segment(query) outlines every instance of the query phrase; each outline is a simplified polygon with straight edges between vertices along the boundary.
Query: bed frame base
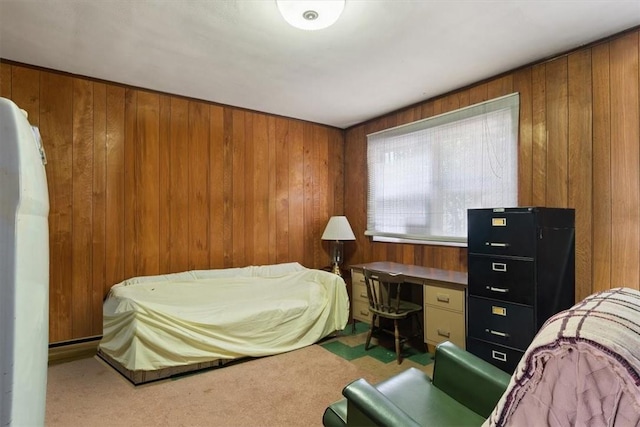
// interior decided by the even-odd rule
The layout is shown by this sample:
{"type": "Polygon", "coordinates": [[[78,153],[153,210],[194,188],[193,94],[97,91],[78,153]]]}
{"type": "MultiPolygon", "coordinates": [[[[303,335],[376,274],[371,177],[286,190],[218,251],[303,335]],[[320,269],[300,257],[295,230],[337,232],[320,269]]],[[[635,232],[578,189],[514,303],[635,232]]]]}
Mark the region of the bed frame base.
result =
{"type": "Polygon", "coordinates": [[[117,371],[128,380],[135,385],[139,385],[151,382],[165,379],[196,371],[221,367],[228,363],[234,360],[217,359],[210,361],[193,364],[189,365],[170,367],[152,371],[138,370],[133,371],[126,368],[110,356],[98,349],[97,356],[117,371]]]}

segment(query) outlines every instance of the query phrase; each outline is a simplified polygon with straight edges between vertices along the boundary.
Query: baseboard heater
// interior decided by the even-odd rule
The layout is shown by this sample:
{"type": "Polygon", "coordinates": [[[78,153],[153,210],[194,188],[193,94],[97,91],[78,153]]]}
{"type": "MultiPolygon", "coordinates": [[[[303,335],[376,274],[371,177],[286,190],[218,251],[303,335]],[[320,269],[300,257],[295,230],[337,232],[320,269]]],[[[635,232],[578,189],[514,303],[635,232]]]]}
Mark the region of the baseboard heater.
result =
{"type": "Polygon", "coordinates": [[[59,342],[49,344],[48,357],[48,361],[49,365],[95,356],[97,354],[98,346],[102,336],[98,335],[75,340],[59,342]]]}

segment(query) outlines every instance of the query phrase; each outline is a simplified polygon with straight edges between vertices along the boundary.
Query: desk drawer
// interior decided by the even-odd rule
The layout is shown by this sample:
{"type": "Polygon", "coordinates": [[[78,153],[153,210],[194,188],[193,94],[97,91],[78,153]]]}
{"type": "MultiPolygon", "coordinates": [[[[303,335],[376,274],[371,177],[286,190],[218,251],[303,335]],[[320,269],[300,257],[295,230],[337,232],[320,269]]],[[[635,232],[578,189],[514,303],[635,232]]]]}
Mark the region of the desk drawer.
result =
{"type": "Polygon", "coordinates": [[[435,345],[448,340],[464,349],[465,347],[465,336],[464,317],[463,313],[446,310],[431,306],[425,309],[424,317],[425,331],[425,342],[435,345]]]}
{"type": "Polygon", "coordinates": [[[351,274],[352,292],[351,298],[352,314],[353,318],[362,322],[368,323],[370,324],[372,316],[369,311],[369,307],[364,276],[361,271],[352,270],[351,274]]]}
{"type": "Polygon", "coordinates": [[[368,304],[368,300],[367,295],[366,288],[365,284],[357,282],[353,282],[352,287],[352,297],[354,301],[359,300],[364,302],[368,304]]]}
{"type": "Polygon", "coordinates": [[[424,291],[424,304],[461,312],[464,312],[464,290],[457,290],[449,288],[430,285],[426,285],[424,291]]]}
{"type": "Polygon", "coordinates": [[[371,323],[371,314],[369,310],[369,306],[367,301],[363,302],[360,300],[354,299],[352,304],[353,312],[353,318],[366,323],[371,323]]]}
{"type": "Polygon", "coordinates": [[[501,301],[469,296],[468,313],[469,317],[468,336],[523,350],[530,344],[535,334],[534,313],[532,307],[512,304],[501,301]]]}
{"type": "Polygon", "coordinates": [[[358,283],[362,284],[363,287],[365,283],[364,274],[361,272],[356,270],[352,270],[351,272],[351,276],[352,282],[354,285],[358,283]]]}

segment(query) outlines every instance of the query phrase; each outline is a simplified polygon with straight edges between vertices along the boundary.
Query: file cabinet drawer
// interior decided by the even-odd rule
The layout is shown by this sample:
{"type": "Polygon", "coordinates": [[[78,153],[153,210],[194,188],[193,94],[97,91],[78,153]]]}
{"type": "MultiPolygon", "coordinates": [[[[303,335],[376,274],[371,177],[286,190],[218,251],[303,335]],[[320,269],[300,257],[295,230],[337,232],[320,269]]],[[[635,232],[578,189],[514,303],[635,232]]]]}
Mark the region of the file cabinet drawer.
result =
{"type": "Polygon", "coordinates": [[[507,212],[495,212],[489,209],[468,210],[468,228],[474,232],[468,234],[468,253],[529,257],[534,258],[536,250],[536,232],[535,215],[524,207],[523,209],[512,209],[507,212]]]}
{"type": "Polygon", "coordinates": [[[472,337],[523,350],[530,344],[536,332],[532,307],[512,304],[501,301],[469,296],[469,313],[473,313],[473,320],[468,323],[468,335],[472,337]]]}
{"type": "Polygon", "coordinates": [[[467,338],[467,350],[473,354],[490,363],[508,373],[513,373],[524,353],[525,352],[505,347],[498,344],[483,341],[472,338],[467,338]]]}
{"type": "Polygon", "coordinates": [[[468,259],[469,279],[469,294],[529,305],[534,305],[535,285],[535,263],[531,260],[527,260],[476,255],[469,255],[468,259]]]}

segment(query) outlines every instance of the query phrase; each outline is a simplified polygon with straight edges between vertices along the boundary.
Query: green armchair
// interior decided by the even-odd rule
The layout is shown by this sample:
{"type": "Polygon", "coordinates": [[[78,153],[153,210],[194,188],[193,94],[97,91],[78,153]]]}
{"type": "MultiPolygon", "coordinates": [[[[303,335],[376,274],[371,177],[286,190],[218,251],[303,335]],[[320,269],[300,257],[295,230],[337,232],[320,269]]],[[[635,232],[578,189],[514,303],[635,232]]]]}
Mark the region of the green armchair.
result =
{"type": "Polygon", "coordinates": [[[421,370],[411,368],[373,386],[363,379],[356,380],[345,387],[343,391],[345,398],[329,406],[325,411],[322,422],[326,427],[357,426],[480,426],[490,414],[509,384],[510,375],[449,342],[444,342],[436,347],[433,381],[421,370]]]}

